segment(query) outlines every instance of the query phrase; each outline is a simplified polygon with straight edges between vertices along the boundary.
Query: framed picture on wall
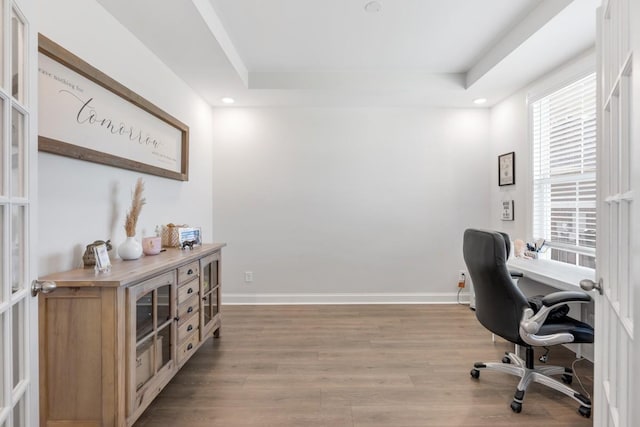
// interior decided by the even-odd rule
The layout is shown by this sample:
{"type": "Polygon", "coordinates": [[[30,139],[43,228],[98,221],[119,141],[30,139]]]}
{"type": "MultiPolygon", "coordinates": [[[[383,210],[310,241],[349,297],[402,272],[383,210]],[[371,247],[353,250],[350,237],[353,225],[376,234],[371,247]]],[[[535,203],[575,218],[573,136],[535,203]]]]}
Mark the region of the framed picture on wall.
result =
{"type": "Polygon", "coordinates": [[[513,221],[514,219],[514,201],[512,200],[504,200],[503,202],[502,200],[501,219],[504,221],[513,221]]]}
{"type": "Polygon", "coordinates": [[[515,184],[515,152],[512,152],[500,155],[498,159],[499,167],[499,186],[511,185],[515,184]]]}

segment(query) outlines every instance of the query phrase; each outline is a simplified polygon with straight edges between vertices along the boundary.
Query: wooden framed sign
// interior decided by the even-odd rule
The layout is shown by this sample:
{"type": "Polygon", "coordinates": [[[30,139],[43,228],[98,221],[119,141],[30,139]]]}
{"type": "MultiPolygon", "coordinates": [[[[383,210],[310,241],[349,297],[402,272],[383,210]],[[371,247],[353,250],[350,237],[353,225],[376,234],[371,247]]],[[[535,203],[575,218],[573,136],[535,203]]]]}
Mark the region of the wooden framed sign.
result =
{"type": "Polygon", "coordinates": [[[38,67],[39,75],[39,150],[74,158],[184,181],[188,181],[188,149],[189,129],[186,125],[44,36],[40,34],[38,67]]]}

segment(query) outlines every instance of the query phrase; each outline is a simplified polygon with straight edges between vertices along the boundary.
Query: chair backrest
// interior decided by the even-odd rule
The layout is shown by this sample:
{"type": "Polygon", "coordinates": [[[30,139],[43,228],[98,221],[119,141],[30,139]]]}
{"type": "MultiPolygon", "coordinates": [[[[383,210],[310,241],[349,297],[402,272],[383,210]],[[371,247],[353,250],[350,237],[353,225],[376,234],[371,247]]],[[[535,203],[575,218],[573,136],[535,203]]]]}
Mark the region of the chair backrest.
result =
{"type": "Polygon", "coordinates": [[[506,234],[497,232],[473,229],[467,229],[464,234],[463,249],[464,259],[473,283],[475,293],[476,305],[475,310],[476,316],[482,325],[492,332],[512,342],[522,344],[519,334],[519,325],[524,308],[529,307],[528,300],[513,281],[507,268],[506,263],[508,255],[509,238],[506,234]]]}

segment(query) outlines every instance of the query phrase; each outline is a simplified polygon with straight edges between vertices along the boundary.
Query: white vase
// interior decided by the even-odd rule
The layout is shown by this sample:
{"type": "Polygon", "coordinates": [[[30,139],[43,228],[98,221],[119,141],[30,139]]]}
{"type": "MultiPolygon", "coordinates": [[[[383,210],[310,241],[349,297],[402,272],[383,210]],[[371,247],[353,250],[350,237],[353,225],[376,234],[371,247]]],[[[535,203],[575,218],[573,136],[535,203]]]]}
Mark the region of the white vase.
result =
{"type": "Polygon", "coordinates": [[[123,243],[119,245],[118,250],[118,254],[122,260],[135,260],[141,257],[143,251],[142,246],[134,237],[127,237],[123,243]]]}

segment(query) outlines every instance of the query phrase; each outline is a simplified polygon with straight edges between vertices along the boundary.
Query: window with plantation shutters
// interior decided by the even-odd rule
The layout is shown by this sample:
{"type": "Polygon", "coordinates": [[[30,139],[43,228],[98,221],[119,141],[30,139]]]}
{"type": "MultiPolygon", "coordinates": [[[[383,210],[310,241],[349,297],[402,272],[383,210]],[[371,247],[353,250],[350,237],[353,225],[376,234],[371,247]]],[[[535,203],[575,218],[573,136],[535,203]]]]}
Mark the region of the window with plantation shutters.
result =
{"type": "Polygon", "coordinates": [[[533,231],[535,239],[544,238],[550,248],[547,252],[550,259],[595,269],[596,219],[596,78],[594,73],[530,104],[533,147],[533,231]]]}

